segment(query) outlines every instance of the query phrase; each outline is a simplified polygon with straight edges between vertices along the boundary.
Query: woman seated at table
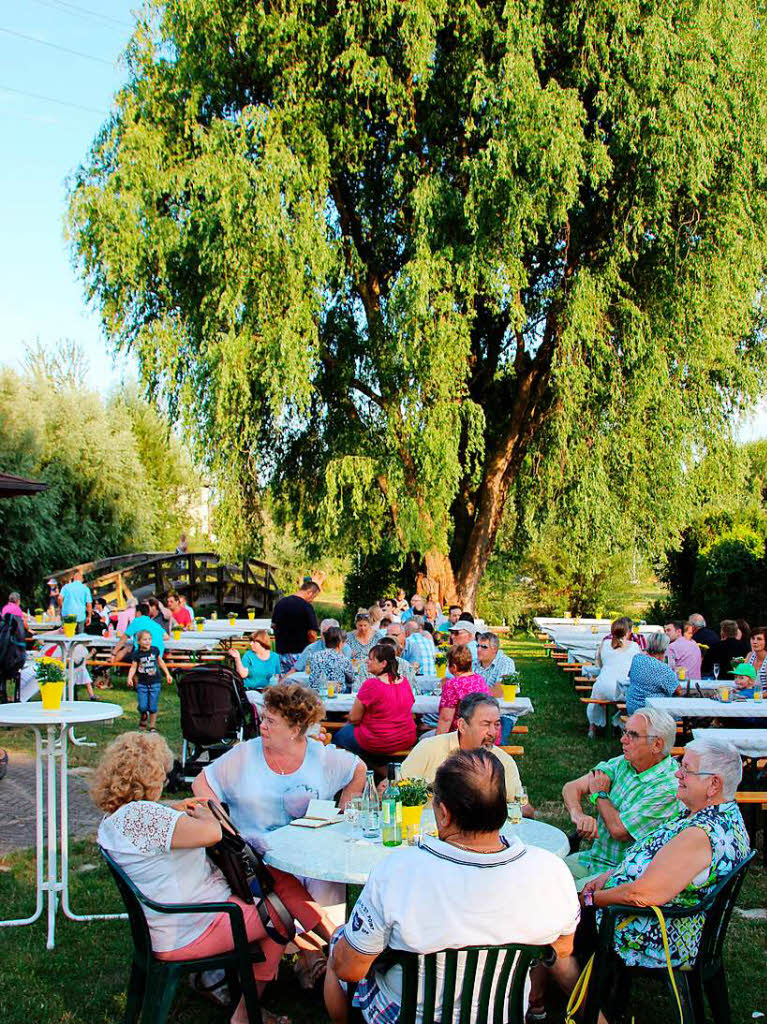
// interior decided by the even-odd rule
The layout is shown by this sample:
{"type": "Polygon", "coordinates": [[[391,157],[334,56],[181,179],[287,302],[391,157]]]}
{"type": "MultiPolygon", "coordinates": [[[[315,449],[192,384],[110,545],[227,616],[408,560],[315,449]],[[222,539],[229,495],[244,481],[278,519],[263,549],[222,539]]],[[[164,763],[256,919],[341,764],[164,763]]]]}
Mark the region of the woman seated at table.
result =
{"type": "MultiPolygon", "coordinates": [[[[620,618],[612,622],[610,636],[603,639],[598,649],[597,660],[600,670],[593,687],[591,697],[595,699],[616,700],[618,683],[627,679],[633,658],[641,649],[637,643],[629,639],[630,629],[626,619],[620,618]]],[[[588,735],[591,740],[596,737],[598,728],[603,728],[606,724],[606,713],[604,705],[590,704],[587,707],[587,717],[589,724],[588,735]]]]}
{"type": "Polygon", "coordinates": [[[325,645],[324,649],[312,654],[310,664],[310,684],[314,689],[319,690],[329,682],[335,682],[342,690],[353,683],[355,676],[354,668],[350,659],[342,650],[345,634],[339,627],[332,626],[325,630],[323,637],[325,645]]]}
{"type": "Polygon", "coordinates": [[[279,677],[280,671],[279,655],[272,651],[268,630],[257,630],[250,634],[250,647],[241,655],[237,649],[233,648],[228,652],[234,661],[236,670],[243,680],[245,689],[263,690],[279,677]]]}
{"type": "Polygon", "coordinates": [[[407,679],[398,673],[396,650],[389,643],[378,643],[371,651],[367,660],[370,677],[365,680],[357,694],[346,724],[335,735],[333,743],[364,757],[371,754],[376,759],[413,746],[416,738],[416,729],[412,711],[414,700],[413,691],[407,679]]]}
{"type": "MultiPolygon", "coordinates": [[[[209,860],[205,851],[221,838],[221,827],[202,800],[191,798],[169,806],[159,802],[173,758],[165,740],[158,734],[128,732],[110,742],[96,770],[90,792],[95,803],[106,815],[98,828],[98,842],[123,869],[144,895],[164,904],[230,901],[241,907],[249,942],[258,942],[265,959],[252,967],[259,991],[275,976],[285,947],[267,936],[255,905],[246,904],[232,894],[222,873],[209,860]]],[[[221,913],[162,914],[145,909],[153,950],[158,959],[170,961],[203,958],[232,949],[233,939],[228,915],[221,913]]],[[[276,893],[303,927],[326,937],[329,924],[296,878],[272,868],[276,893]]],[[[242,1000],[231,1019],[234,1024],[248,1024],[248,1015],[242,1000]]],[[[276,1018],[263,1010],[265,1024],[274,1024],[276,1018]]],[[[278,919],[274,921],[275,927],[284,932],[278,919]]]]}
{"type": "Polygon", "coordinates": [[[628,674],[628,688],[626,692],[626,714],[631,715],[640,708],[644,708],[649,697],[665,697],[683,694],[685,689],[672,669],[665,662],[669,639],[666,634],[655,632],[648,637],[646,652],[637,653],[631,662],[628,674]]]}
{"type": "Polygon", "coordinates": [[[355,617],[355,631],[348,636],[343,647],[343,653],[353,660],[361,663],[366,659],[376,642],[375,631],[371,623],[369,613],[366,609],[360,608],[355,617]]]}
{"type": "MultiPolygon", "coordinates": [[[[260,851],[268,850],[270,832],[305,814],[311,798],[332,799],[341,790],[340,807],[344,808],[350,797],[362,794],[366,777],[365,764],[352,753],[307,737],[307,728],[323,720],[324,706],[315,691],[299,683],[282,683],[265,689],[259,737],[239,744],[203,770],[192,784],[193,794],[227,803],[231,819],[240,832],[260,851]]],[[[311,988],[321,974],[326,962],[317,952],[307,950],[300,960],[298,974],[303,987],[311,988]]],[[[326,906],[338,901],[338,886],[313,880],[302,880],[318,903],[326,906]]]]}
{"type": "MultiPolygon", "coordinates": [[[[750,850],[749,837],[734,796],[742,777],[741,756],[732,744],[712,736],[688,743],[676,774],[679,781],[677,796],[688,812],[660,826],[645,839],[631,846],[618,866],[586,884],[580,898],[584,908],[597,907],[597,925],[600,919],[599,908],[618,903],[642,907],[691,907],[698,903],[728,874],[746,859],[750,850]]],[[[654,915],[624,918],[615,927],[615,951],[628,966],[666,968],[666,958],[659,922],[654,915]]],[[[666,920],[672,966],[685,966],[694,961],[704,922],[704,913],[692,917],[666,920]]],[[[586,909],[576,936],[576,950],[584,952],[595,943],[594,918],[586,909]]],[[[554,966],[558,981],[568,991],[578,978],[579,968],[574,956],[554,966]]],[[[534,984],[529,1008],[538,1009],[542,1000],[542,989],[534,984]]]]}
{"type": "Polygon", "coordinates": [[[759,627],[754,629],[751,634],[750,641],[751,652],[745,657],[745,663],[753,666],[756,673],[756,684],[752,680],[744,681],[744,685],[755,685],[764,689],[767,685],[767,627],[759,627]]]}
{"type": "Polygon", "coordinates": [[[436,732],[437,735],[457,730],[457,709],[461,699],[470,693],[481,692],[501,697],[502,691],[500,686],[490,687],[483,677],[474,672],[472,667],[473,661],[471,652],[468,646],[463,644],[455,644],[449,649],[447,663],[451,678],[445,678],[442,688],[436,732]]]}

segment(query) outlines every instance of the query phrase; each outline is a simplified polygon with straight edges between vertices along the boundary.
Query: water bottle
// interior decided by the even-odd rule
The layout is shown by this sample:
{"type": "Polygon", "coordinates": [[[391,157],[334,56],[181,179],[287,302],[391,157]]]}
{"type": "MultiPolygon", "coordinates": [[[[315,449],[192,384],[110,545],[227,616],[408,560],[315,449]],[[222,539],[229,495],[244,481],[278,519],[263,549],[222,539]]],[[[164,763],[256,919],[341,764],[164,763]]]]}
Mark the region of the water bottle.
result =
{"type": "Polygon", "coordinates": [[[364,838],[377,838],[380,830],[380,805],[375,783],[373,771],[368,771],[362,797],[362,830],[364,838]]]}
{"type": "Polygon", "coordinates": [[[389,847],[401,845],[402,841],[402,799],[398,783],[400,766],[394,763],[389,763],[387,772],[388,784],[383,794],[381,809],[381,835],[383,845],[389,847]]]}

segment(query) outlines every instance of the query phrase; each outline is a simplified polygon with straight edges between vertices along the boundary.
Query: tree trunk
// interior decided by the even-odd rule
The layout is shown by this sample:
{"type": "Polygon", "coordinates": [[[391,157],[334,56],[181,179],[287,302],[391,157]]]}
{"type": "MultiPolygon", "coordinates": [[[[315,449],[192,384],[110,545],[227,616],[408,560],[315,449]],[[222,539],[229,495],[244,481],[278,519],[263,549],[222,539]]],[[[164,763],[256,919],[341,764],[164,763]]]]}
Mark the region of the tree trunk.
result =
{"type": "Polygon", "coordinates": [[[442,607],[446,604],[458,603],[454,573],[448,555],[433,548],[424,555],[426,574],[422,579],[425,589],[424,596],[433,596],[442,607]]]}

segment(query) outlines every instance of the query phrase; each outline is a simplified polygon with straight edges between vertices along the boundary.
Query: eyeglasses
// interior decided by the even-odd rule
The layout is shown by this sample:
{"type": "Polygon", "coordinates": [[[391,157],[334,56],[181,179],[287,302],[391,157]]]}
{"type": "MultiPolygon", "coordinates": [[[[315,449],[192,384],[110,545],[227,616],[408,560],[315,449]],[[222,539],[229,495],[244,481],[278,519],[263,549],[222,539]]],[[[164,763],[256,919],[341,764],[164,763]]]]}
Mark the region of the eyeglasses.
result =
{"type": "Polygon", "coordinates": [[[624,736],[631,741],[634,741],[642,739],[653,739],[658,738],[656,734],[650,734],[642,735],[633,730],[626,729],[624,725],[621,725],[621,730],[624,736]]]}
{"type": "Polygon", "coordinates": [[[485,650],[490,649],[490,645],[486,643],[482,644],[481,642],[479,645],[478,643],[478,649],[483,649],[485,650]]]}
{"type": "Polygon", "coordinates": [[[718,773],[707,771],[693,771],[689,769],[680,761],[678,764],[677,771],[682,778],[685,778],[690,775],[697,776],[712,776],[718,773]]]}

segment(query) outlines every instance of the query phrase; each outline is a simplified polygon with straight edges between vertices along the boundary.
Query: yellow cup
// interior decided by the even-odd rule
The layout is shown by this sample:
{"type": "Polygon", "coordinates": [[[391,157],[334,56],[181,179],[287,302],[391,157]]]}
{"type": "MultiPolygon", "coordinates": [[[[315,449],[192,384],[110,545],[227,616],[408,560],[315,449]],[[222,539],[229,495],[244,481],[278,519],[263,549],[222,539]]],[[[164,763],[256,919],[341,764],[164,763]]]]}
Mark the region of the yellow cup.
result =
{"type": "Polygon", "coordinates": [[[64,634],[68,637],[72,637],[76,634],[77,623],[73,623],[63,622],[63,628],[64,634]]]}
{"type": "Polygon", "coordinates": [[[213,609],[210,616],[213,621],[217,620],[218,616],[217,611],[213,609]]]}
{"type": "Polygon", "coordinates": [[[721,702],[729,702],[731,698],[730,694],[730,690],[727,686],[720,689],[721,702]]]}
{"type": "Polygon", "coordinates": [[[333,682],[329,682],[327,690],[329,699],[335,696],[335,685],[333,682]]]}
{"type": "Polygon", "coordinates": [[[255,618],[255,610],[253,609],[249,609],[247,613],[247,616],[249,620],[254,620],[255,618]]]}
{"type": "Polygon", "coordinates": [[[511,703],[517,700],[517,684],[502,684],[503,696],[504,701],[511,703]]]}
{"type": "Polygon", "coordinates": [[[60,709],[64,686],[64,680],[57,682],[50,682],[42,684],[40,688],[43,708],[48,711],[57,711],[60,709]]]}
{"type": "Polygon", "coordinates": [[[763,693],[761,688],[757,687],[754,691],[754,698],[752,698],[756,701],[762,701],[763,697],[763,693]]]}

